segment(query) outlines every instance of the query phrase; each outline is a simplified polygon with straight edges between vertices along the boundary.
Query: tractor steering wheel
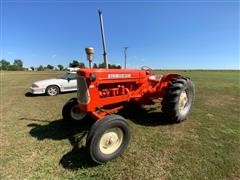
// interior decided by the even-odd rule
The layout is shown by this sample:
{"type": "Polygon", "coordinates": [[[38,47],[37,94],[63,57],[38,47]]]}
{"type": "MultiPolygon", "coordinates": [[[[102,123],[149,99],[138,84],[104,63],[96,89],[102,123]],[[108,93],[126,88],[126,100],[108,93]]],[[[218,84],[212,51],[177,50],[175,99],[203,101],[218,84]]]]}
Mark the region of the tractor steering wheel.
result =
{"type": "Polygon", "coordinates": [[[146,66],[142,66],[141,69],[142,70],[146,71],[146,73],[150,75],[154,75],[154,73],[152,69],[150,67],[146,66]]]}

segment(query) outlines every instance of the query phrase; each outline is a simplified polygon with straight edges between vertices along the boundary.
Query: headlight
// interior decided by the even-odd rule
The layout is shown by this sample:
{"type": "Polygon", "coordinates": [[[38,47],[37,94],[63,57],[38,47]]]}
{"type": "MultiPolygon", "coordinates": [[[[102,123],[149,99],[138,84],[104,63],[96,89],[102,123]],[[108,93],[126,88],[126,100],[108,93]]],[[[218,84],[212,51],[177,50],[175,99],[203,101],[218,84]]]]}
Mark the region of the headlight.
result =
{"type": "Polygon", "coordinates": [[[38,88],[39,86],[35,84],[32,84],[32,88],[38,88]]]}

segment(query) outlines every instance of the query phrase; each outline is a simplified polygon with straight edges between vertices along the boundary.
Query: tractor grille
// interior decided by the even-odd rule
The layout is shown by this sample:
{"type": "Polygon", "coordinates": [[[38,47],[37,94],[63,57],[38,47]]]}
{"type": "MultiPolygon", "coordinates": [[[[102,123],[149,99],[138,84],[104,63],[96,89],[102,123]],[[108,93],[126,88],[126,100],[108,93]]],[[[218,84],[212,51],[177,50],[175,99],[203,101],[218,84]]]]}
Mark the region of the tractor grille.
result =
{"type": "Polygon", "coordinates": [[[80,75],[77,79],[77,89],[78,89],[77,93],[78,99],[81,104],[88,104],[90,101],[90,96],[87,84],[85,78],[81,76],[80,75]]]}

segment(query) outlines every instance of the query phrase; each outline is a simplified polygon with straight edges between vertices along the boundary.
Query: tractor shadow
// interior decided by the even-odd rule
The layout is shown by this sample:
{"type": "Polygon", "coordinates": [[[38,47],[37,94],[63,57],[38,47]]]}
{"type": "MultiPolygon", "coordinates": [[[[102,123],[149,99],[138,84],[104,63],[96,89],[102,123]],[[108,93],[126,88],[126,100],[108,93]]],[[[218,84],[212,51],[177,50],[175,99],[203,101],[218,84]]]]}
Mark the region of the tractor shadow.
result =
{"type": "MultiPolygon", "coordinates": [[[[89,130],[93,122],[92,120],[86,121],[84,124],[75,126],[66,126],[62,119],[55,120],[51,121],[36,119],[21,118],[18,120],[24,120],[31,121],[31,123],[27,125],[30,129],[29,134],[33,137],[40,141],[47,139],[59,141],[66,139],[68,139],[72,147],[71,151],[70,151],[63,155],[59,162],[60,165],[64,168],[71,171],[75,171],[79,169],[94,167],[98,165],[92,161],[85,145],[86,143],[86,137],[89,130]]],[[[160,112],[156,112],[156,107],[141,108],[138,106],[131,106],[124,107],[118,114],[131,121],[134,123],[146,126],[172,125],[172,123],[164,117],[164,115],[160,112]]]]}
{"type": "MultiPolygon", "coordinates": [[[[84,168],[88,168],[98,166],[91,159],[87,151],[85,144],[86,140],[86,136],[91,125],[90,123],[88,124],[84,124],[84,126],[73,126],[75,127],[66,126],[62,119],[58,119],[60,120],[56,120],[49,122],[46,124],[40,123],[42,124],[32,123],[28,124],[28,128],[29,126],[31,128],[29,132],[30,135],[40,141],[42,140],[49,139],[59,141],[66,139],[68,139],[70,143],[72,146],[72,150],[63,155],[59,162],[60,165],[64,168],[73,171],[84,168]]],[[[28,120],[32,121],[31,119],[28,120]]]]}
{"type": "Polygon", "coordinates": [[[119,111],[119,115],[123,116],[124,118],[128,119],[134,123],[137,124],[145,126],[158,126],[171,125],[175,123],[171,121],[163,114],[163,113],[159,111],[160,109],[159,105],[157,104],[149,106],[141,107],[139,105],[133,104],[129,104],[131,105],[127,105],[123,110],[119,111]]]}

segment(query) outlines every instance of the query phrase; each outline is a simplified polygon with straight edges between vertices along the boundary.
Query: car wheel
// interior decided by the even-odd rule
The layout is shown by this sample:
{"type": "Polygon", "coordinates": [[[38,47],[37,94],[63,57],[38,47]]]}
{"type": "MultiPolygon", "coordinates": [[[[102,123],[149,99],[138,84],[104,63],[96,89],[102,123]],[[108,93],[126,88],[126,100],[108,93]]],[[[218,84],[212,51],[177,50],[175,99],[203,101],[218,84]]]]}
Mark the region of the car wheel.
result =
{"type": "Polygon", "coordinates": [[[48,94],[50,96],[55,96],[60,93],[60,91],[59,87],[55,85],[50,85],[52,86],[48,86],[46,90],[46,94],[48,94]]]}

